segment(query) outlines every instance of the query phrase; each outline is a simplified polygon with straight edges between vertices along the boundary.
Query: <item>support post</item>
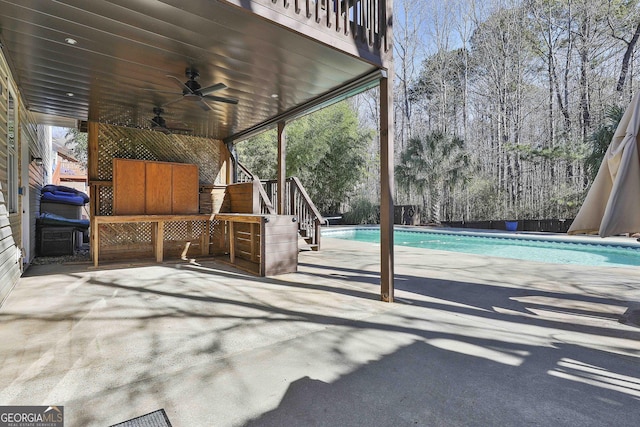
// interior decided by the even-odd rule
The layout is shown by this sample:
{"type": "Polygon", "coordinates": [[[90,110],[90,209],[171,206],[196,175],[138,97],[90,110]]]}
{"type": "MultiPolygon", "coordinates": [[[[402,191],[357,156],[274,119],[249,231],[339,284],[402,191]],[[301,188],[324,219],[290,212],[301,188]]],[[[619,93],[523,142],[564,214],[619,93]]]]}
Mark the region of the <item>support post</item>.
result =
{"type": "Polygon", "coordinates": [[[393,75],[392,63],[388,62],[390,66],[386,77],[382,78],[380,84],[380,147],[381,191],[380,228],[381,238],[381,300],[388,302],[393,302],[394,296],[394,240],[393,231],[394,203],[393,199],[394,185],[394,164],[394,151],[393,140],[394,136],[393,121],[393,99],[392,95],[393,75]]]}
{"type": "MultiPolygon", "coordinates": [[[[98,123],[94,122],[88,122],[87,126],[88,138],[87,160],[88,166],[88,181],[91,182],[99,179],[98,162],[98,157],[99,153],[98,149],[99,133],[98,123]]],[[[99,194],[100,188],[96,185],[90,185],[90,204],[89,215],[91,227],[90,228],[90,240],[92,243],[90,246],[90,258],[94,260],[94,265],[98,266],[98,258],[99,226],[94,224],[94,216],[99,215],[99,194]]]]}
{"type": "Polygon", "coordinates": [[[277,215],[285,215],[286,199],[285,195],[286,175],[286,144],[285,121],[278,122],[278,144],[277,151],[278,149],[277,180],[277,215]]]}

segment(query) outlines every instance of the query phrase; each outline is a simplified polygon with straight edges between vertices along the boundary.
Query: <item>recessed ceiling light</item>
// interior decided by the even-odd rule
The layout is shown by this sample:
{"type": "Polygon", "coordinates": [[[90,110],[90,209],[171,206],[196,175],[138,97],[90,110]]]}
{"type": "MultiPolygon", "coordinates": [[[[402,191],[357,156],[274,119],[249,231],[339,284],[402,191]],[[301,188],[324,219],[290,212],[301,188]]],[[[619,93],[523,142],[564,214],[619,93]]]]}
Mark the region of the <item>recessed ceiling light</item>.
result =
{"type": "Polygon", "coordinates": [[[73,97],[74,95],[74,93],[68,92],[65,94],[69,97],[73,97]]]}
{"type": "Polygon", "coordinates": [[[77,44],[77,40],[76,40],[72,38],[65,38],[65,42],[71,45],[75,45],[77,44]]]}
{"type": "Polygon", "coordinates": [[[270,96],[275,99],[276,98],[278,98],[278,94],[275,93],[270,96]]]}

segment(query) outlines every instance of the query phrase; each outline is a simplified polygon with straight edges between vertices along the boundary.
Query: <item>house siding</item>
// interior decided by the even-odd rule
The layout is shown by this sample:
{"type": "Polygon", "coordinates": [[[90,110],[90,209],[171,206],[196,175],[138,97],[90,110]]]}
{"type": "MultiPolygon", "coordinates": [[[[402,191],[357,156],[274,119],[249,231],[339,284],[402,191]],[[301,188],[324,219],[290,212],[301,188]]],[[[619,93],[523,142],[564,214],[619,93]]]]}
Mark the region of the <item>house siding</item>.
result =
{"type": "MultiPolygon", "coordinates": [[[[29,199],[19,196],[16,200],[16,213],[10,213],[7,205],[9,197],[8,136],[8,110],[9,88],[15,97],[15,108],[18,113],[15,125],[16,141],[15,154],[17,161],[18,168],[17,172],[18,186],[24,189],[42,186],[44,170],[40,171],[30,171],[33,166],[28,160],[29,169],[29,183],[22,182],[22,149],[24,144],[28,144],[29,150],[25,150],[36,157],[38,153],[43,153],[42,145],[31,113],[26,110],[11,74],[5,58],[0,50],[0,306],[17,283],[22,271],[22,264],[21,259],[23,243],[28,240],[33,243],[28,247],[35,248],[35,215],[31,215],[28,235],[22,235],[22,212],[24,203],[32,203],[31,199],[39,197],[39,192],[29,192],[29,199]]],[[[28,255],[35,255],[31,248],[28,255]]]]}
{"type": "Polygon", "coordinates": [[[8,87],[10,83],[10,78],[7,65],[4,58],[0,52],[0,191],[0,303],[3,302],[16,283],[21,273],[15,241],[15,232],[19,227],[19,214],[9,214],[7,206],[8,190],[8,145],[7,138],[8,128],[7,123],[8,95],[8,87]]]}
{"type": "MultiPolygon", "coordinates": [[[[31,162],[30,158],[20,162],[21,168],[20,173],[20,177],[28,177],[28,182],[20,181],[20,186],[27,189],[26,197],[20,197],[21,204],[28,204],[29,212],[29,231],[27,236],[21,235],[21,248],[29,248],[29,254],[24,254],[27,265],[35,256],[36,234],[36,218],[39,211],[39,201],[43,184],[44,174],[44,167],[31,162]],[[26,163],[28,166],[27,174],[23,173],[22,166],[26,163]],[[28,245],[23,244],[28,240],[28,245]]],[[[35,125],[30,112],[23,108],[19,110],[20,124],[20,142],[21,146],[27,144],[29,156],[42,158],[42,150],[40,147],[40,141],[38,137],[38,126],[35,125]]],[[[24,148],[19,151],[25,153],[24,148]]]]}

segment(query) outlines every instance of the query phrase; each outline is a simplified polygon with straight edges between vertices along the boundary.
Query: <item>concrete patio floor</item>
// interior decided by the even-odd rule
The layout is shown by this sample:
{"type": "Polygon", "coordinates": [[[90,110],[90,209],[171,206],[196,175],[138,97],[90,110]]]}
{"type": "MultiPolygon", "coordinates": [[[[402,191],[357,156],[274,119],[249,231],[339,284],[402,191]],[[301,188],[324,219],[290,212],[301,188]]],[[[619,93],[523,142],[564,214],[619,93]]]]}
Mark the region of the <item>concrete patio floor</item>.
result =
{"type": "Polygon", "coordinates": [[[408,248],[396,247],[396,304],[379,302],[379,250],[375,245],[325,238],[321,252],[300,253],[299,273],[258,279],[216,262],[115,265],[95,269],[86,264],[32,266],[0,309],[0,405],[64,405],[66,426],[108,426],[164,407],[174,427],[230,426],[636,426],[640,417],[640,326],[620,323],[625,314],[640,308],[640,268],[597,268],[545,264],[408,248]]]}

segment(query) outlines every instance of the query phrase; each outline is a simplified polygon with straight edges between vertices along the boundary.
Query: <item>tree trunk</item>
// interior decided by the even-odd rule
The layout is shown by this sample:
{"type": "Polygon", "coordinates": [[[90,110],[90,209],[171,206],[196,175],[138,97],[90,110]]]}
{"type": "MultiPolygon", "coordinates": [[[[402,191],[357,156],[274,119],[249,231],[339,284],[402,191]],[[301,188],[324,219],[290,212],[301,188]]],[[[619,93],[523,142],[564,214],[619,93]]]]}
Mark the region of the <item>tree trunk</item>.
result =
{"type": "Polygon", "coordinates": [[[621,93],[623,90],[626,78],[629,68],[629,63],[637,41],[640,36],[640,22],[638,25],[630,42],[627,43],[627,48],[625,51],[623,58],[620,74],[616,88],[616,92],[617,91],[621,93]]]}

